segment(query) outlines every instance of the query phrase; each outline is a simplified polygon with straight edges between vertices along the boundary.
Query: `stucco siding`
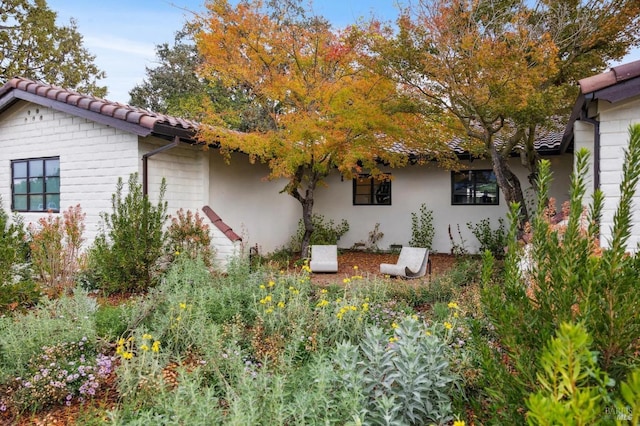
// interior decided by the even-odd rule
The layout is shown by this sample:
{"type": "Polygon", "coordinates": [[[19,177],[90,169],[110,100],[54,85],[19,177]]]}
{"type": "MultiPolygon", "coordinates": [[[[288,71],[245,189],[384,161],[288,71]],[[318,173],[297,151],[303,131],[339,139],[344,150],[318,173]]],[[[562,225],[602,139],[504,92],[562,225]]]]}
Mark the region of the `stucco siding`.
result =
{"type": "MultiPolygon", "coordinates": [[[[118,177],[127,175],[133,170],[137,170],[138,163],[136,143],[137,137],[113,128],[51,109],[24,102],[19,102],[3,113],[0,123],[0,192],[5,210],[10,211],[11,199],[11,160],[55,156],[60,156],[60,197],[61,211],[79,203],[86,214],[86,227],[85,236],[88,241],[92,241],[99,230],[100,212],[110,211],[111,199],[118,177]]],[[[43,215],[38,213],[22,213],[26,223],[35,222],[43,215]]]]}
{"type": "MultiPolygon", "coordinates": [[[[230,241],[218,228],[209,222],[203,212],[202,207],[208,204],[209,178],[209,151],[204,151],[200,146],[181,145],[148,157],[148,182],[149,196],[151,200],[157,202],[162,179],[166,180],[166,187],[165,200],[168,206],[168,213],[175,218],[178,209],[189,210],[199,213],[204,219],[209,228],[217,264],[224,268],[231,257],[238,252],[238,243],[230,241]]],[[[141,159],[143,155],[171,142],[155,138],[148,138],[140,142],[140,150],[138,154],[141,159]]]]}
{"type": "MultiPolygon", "coordinates": [[[[337,244],[342,248],[348,248],[359,242],[366,242],[376,223],[380,223],[379,229],[385,236],[377,243],[380,249],[388,249],[391,244],[408,245],[411,238],[411,212],[418,212],[423,202],[433,212],[435,235],[433,246],[434,251],[448,253],[451,249],[451,241],[448,234],[448,225],[452,226],[456,244],[461,243],[457,230],[458,224],[467,249],[471,252],[477,251],[478,244],[466,225],[469,221],[474,224],[485,218],[491,218],[495,227],[498,223],[498,218],[505,216],[508,209],[502,194],[499,206],[451,206],[451,177],[450,172],[431,164],[423,166],[409,166],[402,168],[385,170],[393,174],[392,189],[392,205],[353,206],[353,185],[350,179],[342,179],[338,173],[331,175],[324,186],[317,187],[315,194],[314,212],[338,223],[344,218],[349,223],[350,229],[337,244]]],[[[301,215],[301,205],[290,195],[279,193],[287,182],[283,180],[267,181],[263,178],[268,175],[268,168],[262,164],[250,165],[245,155],[233,155],[231,165],[226,165],[218,153],[211,153],[210,204],[235,230],[241,229],[246,243],[252,246],[257,244],[262,253],[268,253],[288,244],[291,237],[295,232],[301,215]]],[[[559,203],[567,199],[569,176],[572,166],[572,155],[550,157],[554,174],[552,194],[559,203]]],[[[531,198],[531,190],[527,190],[526,172],[517,159],[513,159],[510,164],[519,176],[526,193],[531,198]]],[[[491,166],[485,161],[476,161],[469,165],[474,169],[487,169],[491,166]]]]}
{"type": "MultiPolygon", "coordinates": [[[[599,101],[598,106],[600,125],[600,187],[605,196],[601,225],[601,244],[605,247],[609,247],[612,233],[613,218],[619,202],[624,152],[628,145],[629,137],[629,126],[636,123],[640,123],[640,97],[635,97],[628,101],[613,105],[607,102],[599,101]]],[[[636,188],[636,194],[634,200],[632,235],[628,243],[629,250],[635,250],[640,240],[640,188],[636,188]]]]}

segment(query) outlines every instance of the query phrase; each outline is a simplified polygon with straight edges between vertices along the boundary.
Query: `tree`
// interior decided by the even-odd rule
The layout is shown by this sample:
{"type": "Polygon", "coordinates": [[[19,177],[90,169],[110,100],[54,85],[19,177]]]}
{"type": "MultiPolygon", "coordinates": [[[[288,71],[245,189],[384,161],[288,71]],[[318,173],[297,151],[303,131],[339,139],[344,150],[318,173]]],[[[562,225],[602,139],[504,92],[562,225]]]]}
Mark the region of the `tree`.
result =
{"type": "Polygon", "coordinates": [[[204,62],[196,47],[194,38],[195,26],[188,23],[176,33],[173,45],[165,43],[156,46],[157,66],[145,68],[147,76],[141,84],[136,86],[129,92],[131,104],[162,113],[200,121],[206,116],[207,109],[212,109],[222,118],[226,125],[236,130],[245,131],[264,128],[270,124],[268,117],[252,99],[239,87],[225,87],[219,79],[199,75],[199,69],[204,62]]]}
{"type": "Polygon", "coordinates": [[[95,57],[82,47],[82,37],[78,32],[74,19],[67,26],[56,26],[56,13],[48,8],[45,0],[5,0],[0,7],[0,79],[2,83],[16,76],[26,77],[101,97],[106,94],[106,87],[97,85],[99,80],[105,77],[105,73],[99,70],[93,61],[95,57]]]}
{"type": "Polygon", "coordinates": [[[541,0],[530,6],[531,2],[523,0],[421,0],[415,7],[404,9],[397,22],[397,31],[374,22],[369,29],[371,47],[387,73],[401,83],[421,103],[440,109],[454,117],[459,131],[471,152],[489,157],[499,185],[508,203],[519,202],[522,207],[521,222],[529,220],[520,181],[507,164],[507,159],[516,151],[530,171],[529,182],[535,182],[538,157],[533,145],[537,135],[553,126],[554,118],[566,116],[576,95],[575,80],[601,70],[609,60],[621,58],[637,40],[640,5],[635,0],[584,0],[541,0]]]}
{"type": "Polygon", "coordinates": [[[203,72],[211,78],[220,78],[225,85],[242,87],[268,112],[273,124],[272,129],[245,134],[226,134],[220,139],[219,133],[204,129],[201,135],[202,140],[220,140],[222,151],[240,150],[249,154],[252,161],[265,161],[270,169],[269,178],[287,178],[287,184],[283,190],[301,203],[305,231],[302,241],[302,254],[306,252],[313,229],[312,217],[315,190],[335,168],[347,178],[364,169],[375,176],[381,174],[379,161],[385,161],[391,166],[402,164],[408,159],[397,152],[398,142],[411,143],[403,127],[413,125],[414,133],[423,136],[430,133],[419,131],[424,128],[415,113],[406,107],[409,103],[398,97],[396,83],[362,65],[364,44],[355,27],[334,33],[326,20],[316,16],[309,16],[297,0],[273,0],[265,6],[260,0],[242,0],[233,8],[224,0],[213,0],[207,3],[208,14],[201,19],[202,30],[197,37],[198,47],[204,59],[203,72]]]}

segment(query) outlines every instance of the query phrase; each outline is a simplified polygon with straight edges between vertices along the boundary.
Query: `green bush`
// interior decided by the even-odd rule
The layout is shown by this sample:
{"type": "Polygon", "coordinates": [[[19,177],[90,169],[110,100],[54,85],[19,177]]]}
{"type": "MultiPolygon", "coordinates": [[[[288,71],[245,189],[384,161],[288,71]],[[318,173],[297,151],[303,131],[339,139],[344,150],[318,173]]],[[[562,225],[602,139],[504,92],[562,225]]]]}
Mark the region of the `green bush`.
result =
{"type": "Polygon", "coordinates": [[[491,226],[491,220],[488,218],[480,220],[476,225],[468,221],[467,225],[480,244],[479,252],[482,253],[488,250],[492,253],[494,257],[499,258],[504,257],[506,247],[508,243],[508,237],[503,218],[498,218],[498,227],[494,229],[491,226]]]}
{"type": "Polygon", "coordinates": [[[15,215],[12,221],[2,206],[2,200],[0,197],[0,286],[7,284],[12,284],[17,281],[28,280],[28,268],[23,267],[27,261],[29,251],[23,222],[20,216],[15,215]]]}
{"type": "MultiPolygon", "coordinates": [[[[349,230],[349,225],[347,221],[343,219],[338,225],[332,219],[327,221],[323,215],[315,214],[312,217],[312,222],[314,229],[310,241],[310,245],[335,245],[340,238],[349,230]]],[[[296,233],[291,239],[290,245],[292,250],[296,252],[300,252],[303,237],[305,232],[304,224],[301,218],[298,224],[298,228],[296,233]]]]}
{"type": "Polygon", "coordinates": [[[419,214],[415,212],[411,212],[411,221],[412,237],[409,244],[414,247],[422,247],[431,250],[435,232],[433,224],[433,210],[427,210],[426,204],[422,204],[420,208],[419,214]]]}
{"type": "Polygon", "coordinates": [[[152,205],[148,198],[142,194],[142,186],[138,182],[138,175],[135,173],[129,176],[128,189],[125,196],[123,180],[119,179],[116,188],[116,193],[112,195],[112,214],[101,213],[105,228],[95,241],[89,255],[89,266],[97,280],[101,290],[108,294],[119,292],[128,292],[144,290],[156,284],[158,275],[159,260],[163,254],[165,238],[163,227],[167,219],[167,204],[163,200],[166,187],[164,180],[161,185],[159,199],[156,205],[152,205]]]}
{"type": "MultiPolygon", "coordinates": [[[[551,178],[549,161],[541,161],[538,185],[540,191],[538,208],[532,223],[533,234],[530,246],[523,252],[514,244],[510,244],[504,264],[504,282],[488,282],[489,271],[483,271],[486,289],[483,298],[486,313],[494,328],[499,345],[486,352],[492,360],[485,360],[487,368],[515,370],[515,374],[490,373],[495,383],[487,383],[486,391],[497,415],[506,423],[523,423],[521,404],[529,390],[535,388],[541,350],[564,322],[581,322],[593,340],[593,348],[601,354],[597,365],[619,383],[638,363],[637,352],[637,340],[640,333],[640,318],[637,314],[637,308],[640,304],[640,294],[637,290],[639,254],[628,254],[627,242],[631,234],[631,209],[635,188],[640,178],[640,124],[631,128],[631,136],[624,162],[619,204],[614,216],[610,249],[599,248],[599,224],[603,203],[602,191],[595,191],[588,214],[584,210],[585,178],[589,155],[585,149],[576,153],[576,171],[571,179],[569,214],[566,225],[557,226],[550,222],[550,210],[546,200],[551,178]]],[[[518,205],[512,206],[510,236],[516,241],[518,205]]]]}
{"type": "Polygon", "coordinates": [[[42,293],[38,285],[32,281],[20,281],[16,283],[1,285],[0,288],[0,315],[11,312],[20,312],[27,308],[35,306],[42,297],[42,293]]]}

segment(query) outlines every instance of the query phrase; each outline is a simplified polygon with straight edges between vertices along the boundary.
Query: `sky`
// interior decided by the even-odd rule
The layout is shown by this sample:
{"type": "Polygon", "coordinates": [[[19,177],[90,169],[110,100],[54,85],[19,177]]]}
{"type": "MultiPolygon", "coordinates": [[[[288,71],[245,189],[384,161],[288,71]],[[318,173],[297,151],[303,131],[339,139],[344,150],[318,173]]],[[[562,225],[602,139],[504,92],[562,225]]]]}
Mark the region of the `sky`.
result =
{"type": "MultiPolygon", "coordinates": [[[[76,21],[79,32],[83,35],[84,47],[95,56],[95,64],[108,75],[100,82],[108,88],[106,99],[127,104],[129,100],[129,91],[142,82],[146,75],[146,67],[154,67],[157,63],[155,52],[156,46],[163,43],[172,43],[176,32],[196,13],[204,11],[204,0],[47,0],[50,9],[58,13],[58,25],[68,24],[73,17],[76,21]]],[[[327,18],[338,29],[355,22],[360,18],[369,18],[373,16],[388,21],[395,20],[399,11],[397,4],[407,4],[407,0],[314,0],[313,5],[314,12],[327,18]]],[[[640,59],[640,49],[636,49],[621,62],[627,62],[640,59]]]]}
{"type": "MultiPolygon", "coordinates": [[[[47,0],[48,7],[58,14],[57,24],[68,24],[71,18],[75,18],[79,32],[83,35],[84,47],[95,56],[95,64],[108,75],[106,79],[100,80],[101,84],[107,86],[108,92],[106,98],[112,101],[127,103],[129,99],[129,91],[142,82],[146,75],[146,67],[153,67],[158,63],[155,54],[156,46],[163,43],[173,43],[175,34],[194,13],[204,12],[204,0],[105,0],[100,2],[91,0],[47,0]]],[[[313,5],[314,11],[330,20],[335,28],[341,28],[349,24],[356,22],[358,18],[375,16],[385,20],[394,20],[398,13],[397,0],[314,0],[313,5]]]]}

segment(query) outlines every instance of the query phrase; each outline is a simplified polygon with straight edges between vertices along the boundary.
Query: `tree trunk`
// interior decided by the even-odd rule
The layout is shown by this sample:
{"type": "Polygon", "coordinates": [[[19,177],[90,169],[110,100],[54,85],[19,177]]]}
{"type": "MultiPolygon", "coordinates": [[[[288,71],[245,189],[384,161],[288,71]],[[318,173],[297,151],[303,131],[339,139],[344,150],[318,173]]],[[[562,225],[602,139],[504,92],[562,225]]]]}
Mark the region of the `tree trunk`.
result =
{"type": "Polygon", "coordinates": [[[309,248],[311,236],[314,230],[313,220],[312,222],[314,200],[313,197],[313,191],[311,191],[311,196],[309,196],[309,190],[307,190],[307,196],[303,199],[300,200],[302,207],[302,217],[305,231],[303,235],[301,247],[301,257],[305,258],[309,257],[309,248]]]}
{"type": "Polygon", "coordinates": [[[503,192],[506,202],[510,205],[515,202],[520,204],[519,229],[523,231],[525,223],[529,221],[529,217],[520,182],[517,176],[511,170],[507,163],[507,159],[499,152],[493,143],[489,143],[493,170],[496,176],[499,188],[503,192]]]}

